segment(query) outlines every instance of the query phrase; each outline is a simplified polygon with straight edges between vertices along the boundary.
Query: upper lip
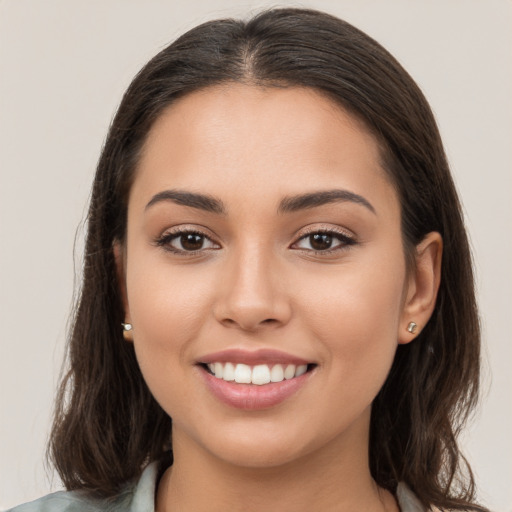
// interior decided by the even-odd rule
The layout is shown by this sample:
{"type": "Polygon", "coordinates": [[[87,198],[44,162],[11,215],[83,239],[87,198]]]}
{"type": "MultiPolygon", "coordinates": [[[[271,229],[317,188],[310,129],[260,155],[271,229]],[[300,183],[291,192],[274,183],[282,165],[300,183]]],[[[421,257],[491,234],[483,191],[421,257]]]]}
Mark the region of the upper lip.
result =
{"type": "Polygon", "coordinates": [[[217,362],[224,363],[229,362],[237,364],[246,364],[251,366],[261,364],[291,364],[300,365],[311,364],[312,362],[296,356],[274,349],[261,349],[249,351],[245,349],[232,348],[209,354],[202,357],[198,361],[199,363],[208,364],[217,362]]]}

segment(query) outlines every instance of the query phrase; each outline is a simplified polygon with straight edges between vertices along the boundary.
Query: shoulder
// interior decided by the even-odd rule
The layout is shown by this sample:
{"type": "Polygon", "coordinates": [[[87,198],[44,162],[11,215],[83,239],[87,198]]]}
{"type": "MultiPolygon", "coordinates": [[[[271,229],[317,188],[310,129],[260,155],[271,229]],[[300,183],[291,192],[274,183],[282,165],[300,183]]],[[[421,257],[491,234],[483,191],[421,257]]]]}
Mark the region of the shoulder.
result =
{"type": "Polygon", "coordinates": [[[430,510],[426,509],[421,503],[417,497],[414,493],[404,482],[399,482],[396,492],[396,496],[401,512],[430,512],[430,510]]]}
{"type": "Polygon", "coordinates": [[[399,482],[396,492],[396,497],[398,501],[400,508],[401,512],[443,512],[436,507],[425,508],[421,503],[415,494],[404,482],[399,482]]]}
{"type": "Polygon", "coordinates": [[[20,505],[9,510],[6,512],[77,512],[86,510],[89,512],[95,512],[106,511],[115,512],[123,510],[128,510],[125,506],[127,497],[125,493],[114,500],[106,500],[92,497],[81,491],[62,491],[53,493],[31,502],[20,505]]]}
{"type": "Polygon", "coordinates": [[[158,463],[152,463],[146,467],[139,480],[127,484],[121,493],[112,499],[103,499],[95,497],[84,491],[62,491],[50,494],[34,501],[20,505],[8,510],[7,512],[124,512],[154,512],[154,501],[158,471],[158,463]]]}

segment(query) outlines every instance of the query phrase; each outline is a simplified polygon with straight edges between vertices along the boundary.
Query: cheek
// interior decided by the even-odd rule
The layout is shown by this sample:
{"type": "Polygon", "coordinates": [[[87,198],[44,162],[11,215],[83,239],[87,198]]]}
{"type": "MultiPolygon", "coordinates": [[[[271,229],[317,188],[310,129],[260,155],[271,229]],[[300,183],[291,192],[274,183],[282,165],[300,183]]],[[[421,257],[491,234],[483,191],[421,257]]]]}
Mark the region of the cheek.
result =
{"type": "Polygon", "coordinates": [[[199,322],[211,301],[211,293],[212,287],[206,273],[189,265],[177,266],[168,265],[164,254],[151,258],[133,257],[134,265],[128,268],[127,290],[130,313],[132,321],[138,333],[146,335],[151,333],[151,338],[169,343],[176,339],[182,339],[193,335],[199,326],[199,322]]]}
{"type": "Polygon", "coordinates": [[[403,286],[405,275],[405,265],[391,265],[382,263],[373,266],[361,265],[360,269],[356,269],[356,263],[350,268],[343,268],[324,279],[317,280],[304,288],[302,294],[304,301],[302,308],[308,323],[307,327],[316,339],[320,340],[324,351],[325,363],[329,370],[353,392],[368,392],[372,399],[385,380],[396,351],[399,322],[401,314],[403,286]]]}
{"type": "MultiPolygon", "coordinates": [[[[165,262],[165,257],[150,260],[134,256],[132,267],[128,266],[127,292],[130,315],[134,328],[134,342],[137,359],[143,375],[154,396],[169,414],[173,407],[169,402],[173,395],[167,391],[177,385],[183,384],[188,377],[186,370],[193,364],[189,355],[204,321],[210,310],[212,285],[197,270],[193,270],[192,266],[172,267],[165,262]]],[[[183,386],[183,393],[187,394],[187,388],[183,386]]]]}
{"type": "Polygon", "coordinates": [[[396,335],[396,330],[400,316],[405,275],[405,265],[377,265],[371,266],[356,262],[343,267],[337,268],[322,275],[317,274],[302,280],[301,288],[299,292],[303,299],[303,307],[311,313],[307,315],[322,330],[330,330],[349,333],[353,331],[371,333],[377,331],[387,334],[391,330],[396,335]]]}

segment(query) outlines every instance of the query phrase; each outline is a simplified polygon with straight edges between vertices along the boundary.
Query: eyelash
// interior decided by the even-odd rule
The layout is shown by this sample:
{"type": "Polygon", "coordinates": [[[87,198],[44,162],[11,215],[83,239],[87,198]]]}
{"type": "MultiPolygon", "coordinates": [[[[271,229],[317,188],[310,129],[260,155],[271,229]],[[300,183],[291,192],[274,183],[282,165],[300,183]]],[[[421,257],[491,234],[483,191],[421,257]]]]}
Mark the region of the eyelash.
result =
{"type": "MultiPolygon", "coordinates": [[[[306,249],[295,249],[307,254],[312,254],[320,256],[324,256],[331,255],[339,251],[346,250],[351,246],[358,244],[355,238],[343,232],[331,228],[322,229],[315,228],[305,233],[295,242],[290,246],[292,248],[300,242],[313,235],[326,235],[338,240],[341,244],[335,247],[324,250],[306,249]]],[[[155,240],[155,245],[162,248],[167,251],[180,256],[194,256],[212,250],[217,249],[210,248],[188,251],[174,248],[171,244],[172,241],[184,235],[196,235],[202,237],[214,244],[218,245],[207,235],[199,230],[191,229],[176,229],[178,230],[166,233],[155,240]]]]}
{"type": "Polygon", "coordinates": [[[166,233],[157,239],[155,240],[155,244],[160,247],[167,251],[180,256],[193,256],[202,253],[206,250],[213,250],[211,249],[201,249],[192,251],[188,251],[174,248],[171,244],[172,241],[184,235],[196,235],[202,237],[210,242],[215,243],[209,236],[202,232],[198,230],[192,229],[178,229],[171,232],[166,233]]]}
{"type": "Polygon", "coordinates": [[[324,250],[306,249],[296,249],[308,254],[313,254],[319,256],[326,256],[334,254],[340,251],[346,250],[351,246],[355,245],[357,242],[355,238],[342,231],[331,228],[313,228],[302,235],[297,241],[292,244],[292,247],[302,241],[313,235],[327,235],[337,240],[342,243],[335,247],[324,250]]]}

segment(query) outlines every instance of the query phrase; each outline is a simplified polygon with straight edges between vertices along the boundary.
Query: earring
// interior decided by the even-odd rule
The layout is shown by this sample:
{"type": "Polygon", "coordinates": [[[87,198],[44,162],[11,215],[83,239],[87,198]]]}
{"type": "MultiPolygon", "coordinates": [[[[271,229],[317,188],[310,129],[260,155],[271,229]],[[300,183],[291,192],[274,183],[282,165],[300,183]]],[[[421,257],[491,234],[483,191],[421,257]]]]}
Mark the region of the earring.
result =
{"type": "Polygon", "coordinates": [[[122,323],[123,331],[123,336],[126,341],[133,341],[132,335],[131,330],[132,332],[133,328],[132,324],[128,323],[122,323]]]}
{"type": "Polygon", "coordinates": [[[415,334],[417,328],[417,324],[414,322],[410,322],[407,327],[407,331],[412,334],[415,334]]]}

